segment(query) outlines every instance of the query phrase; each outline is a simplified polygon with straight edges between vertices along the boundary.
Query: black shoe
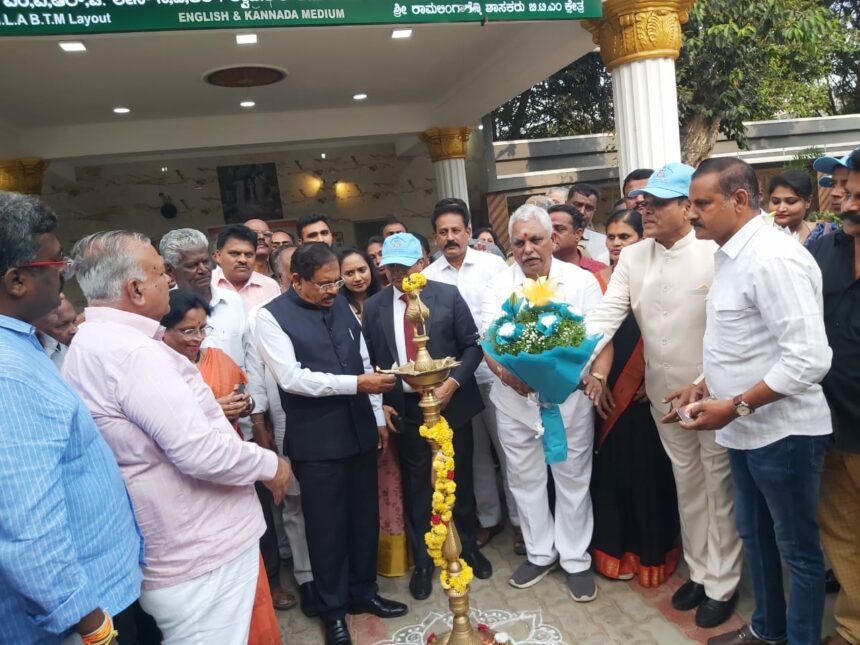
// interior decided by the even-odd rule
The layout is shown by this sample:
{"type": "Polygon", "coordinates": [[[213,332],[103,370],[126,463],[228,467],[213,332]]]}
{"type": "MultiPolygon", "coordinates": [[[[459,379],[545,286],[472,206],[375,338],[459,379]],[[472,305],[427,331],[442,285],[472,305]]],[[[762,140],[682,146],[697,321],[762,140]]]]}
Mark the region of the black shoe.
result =
{"type": "Polygon", "coordinates": [[[300,607],[302,612],[309,618],[316,618],[319,614],[319,603],[315,583],[312,581],[299,585],[300,607]]]}
{"type": "Polygon", "coordinates": [[[477,549],[470,552],[464,552],[460,555],[472,569],[475,577],[479,579],[487,579],[491,577],[493,572],[492,563],[477,549]]]}
{"type": "Polygon", "coordinates": [[[734,611],[738,598],[737,590],[727,601],[720,601],[708,598],[697,607],[695,619],[696,625],[702,628],[713,628],[718,626],[723,623],[731,617],[734,611]]]}
{"type": "Polygon", "coordinates": [[[704,586],[691,580],[687,580],[672,596],[672,605],[676,610],[683,611],[687,611],[695,608],[705,600],[706,596],[704,586]]]}
{"type": "Polygon", "coordinates": [[[838,593],[841,587],[839,582],[836,577],[832,569],[827,569],[825,576],[825,592],[828,594],[838,593]]]}
{"type": "Polygon", "coordinates": [[[348,609],[348,613],[353,614],[369,613],[381,618],[394,618],[404,615],[408,612],[408,608],[405,604],[395,601],[383,598],[377,594],[376,596],[369,600],[359,603],[352,604],[348,609]]]}
{"type": "Polygon", "coordinates": [[[337,620],[326,622],[324,627],[325,631],[325,645],[352,645],[352,641],[344,619],[337,619],[337,620]]]}
{"type": "Polygon", "coordinates": [[[416,567],[413,572],[410,580],[409,587],[411,595],[417,600],[423,600],[430,596],[432,589],[432,576],[434,571],[434,567],[416,567]]]}

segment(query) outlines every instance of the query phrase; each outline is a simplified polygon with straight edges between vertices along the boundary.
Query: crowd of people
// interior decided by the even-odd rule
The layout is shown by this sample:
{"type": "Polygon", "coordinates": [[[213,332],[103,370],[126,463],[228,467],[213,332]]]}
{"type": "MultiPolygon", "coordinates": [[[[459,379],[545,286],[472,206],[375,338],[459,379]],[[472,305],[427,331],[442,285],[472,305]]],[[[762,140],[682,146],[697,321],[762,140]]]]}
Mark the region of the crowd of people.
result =
{"type": "Polygon", "coordinates": [[[817,159],[838,223],[809,222],[813,183],[805,172],[787,171],[771,179],[764,203],[755,171],[740,159],[710,158],[695,168],[679,163],[631,172],[601,232],[595,222],[601,193],[588,184],[554,188],[525,202],[508,220],[509,258],[493,229],[473,230],[469,207],[455,197],[438,201],[429,217],[435,245],[393,217],[362,247],[336,248],[327,216],[302,216],[293,235],[257,219],[224,227],[213,241],[195,229],[173,229],[154,244],[140,232],[117,230],[88,234],[65,256],[57,237],[58,216],[36,197],[0,192],[0,643],[279,645],[281,635],[276,613],[294,607],[321,621],[327,645],[351,644],[346,614],[405,615],[408,604],[380,596],[376,576],[410,576],[409,593],[418,602],[433,593],[434,564],[424,544],[432,513],[431,447],[420,435],[420,393],[384,370],[414,360],[417,350],[401,281],[422,271],[431,356],[454,356],[459,364],[435,391],[454,434],[456,502],[452,511],[466,561],[480,582],[495,573],[481,549],[511,526],[511,551],[522,558],[507,582],[516,589],[530,588],[559,569],[573,602],[590,602],[598,596],[597,576],[658,588],[685,562],[687,579],[671,596],[675,610],[694,612],[697,626],[716,629],[734,614],[744,558],[756,600],[749,625],[710,638],[710,645],[821,643],[827,563],[840,587],[829,645],[860,645],[860,308],[860,148],[847,157],[817,159]],[[602,336],[579,386],[559,407],[567,438],[567,459],[547,467],[540,437],[539,402],[529,386],[482,351],[478,340],[524,280],[555,278],[558,298],[582,311],[589,331],[602,336]],[[75,278],[88,305],[80,315],[62,291],[75,278]],[[293,574],[298,598],[281,581],[284,566],[293,574]]]}

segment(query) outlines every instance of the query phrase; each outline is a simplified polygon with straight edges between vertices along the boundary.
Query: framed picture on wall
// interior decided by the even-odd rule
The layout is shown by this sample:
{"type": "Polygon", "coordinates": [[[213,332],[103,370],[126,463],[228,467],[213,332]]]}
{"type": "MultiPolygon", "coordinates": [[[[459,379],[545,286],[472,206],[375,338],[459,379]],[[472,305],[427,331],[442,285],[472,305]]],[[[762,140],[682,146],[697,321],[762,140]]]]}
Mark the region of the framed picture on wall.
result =
{"type": "Polygon", "coordinates": [[[225,223],[242,223],[248,219],[257,218],[267,220],[280,220],[283,216],[283,212],[275,162],[218,167],[217,171],[221,200],[225,223]]]}

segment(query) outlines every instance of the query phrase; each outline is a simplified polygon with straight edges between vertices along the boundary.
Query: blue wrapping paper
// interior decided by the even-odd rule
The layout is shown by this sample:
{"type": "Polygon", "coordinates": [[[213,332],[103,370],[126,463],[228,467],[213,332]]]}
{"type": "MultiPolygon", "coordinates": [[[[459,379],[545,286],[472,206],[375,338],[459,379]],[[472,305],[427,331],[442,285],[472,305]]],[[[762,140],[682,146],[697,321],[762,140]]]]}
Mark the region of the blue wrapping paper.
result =
{"type": "Polygon", "coordinates": [[[564,425],[558,405],[564,402],[579,386],[583,369],[590,358],[601,336],[595,335],[586,337],[579,347],[555,347],[539,354],[531,354],[524,352],[515,355],[509,354],[498,354],[489,340],[481,340],[481,345],[486,353],[538,393],[540,402],[540,416],[544,428],[543,441],[546,464],[563,462],[567,456],[567,443],[564,425]]]}

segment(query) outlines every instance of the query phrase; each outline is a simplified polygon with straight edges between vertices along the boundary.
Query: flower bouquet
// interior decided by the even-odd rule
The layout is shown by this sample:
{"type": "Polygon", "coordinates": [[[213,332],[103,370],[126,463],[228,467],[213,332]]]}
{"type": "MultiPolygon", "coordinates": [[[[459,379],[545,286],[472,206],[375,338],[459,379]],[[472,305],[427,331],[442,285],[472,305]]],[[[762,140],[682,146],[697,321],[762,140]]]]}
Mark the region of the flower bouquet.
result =
{"type": "Polygon", "coordinates": [[[582,371],[602,335],[587,335],[583,315],[574,306],[556,300],[557,281],[540,276],[537,280],[526,279],[520,291],[512,294],[503,306],[503,315],[490,325],[481,343],[485,352],[505,368],[537,392],[540,411],[540,427],[536,430],[542,435],[546,464],[563,462],[567,456],[567,443],[563,420],[558,405],[564,402],[579,386],[582,371]]]}

